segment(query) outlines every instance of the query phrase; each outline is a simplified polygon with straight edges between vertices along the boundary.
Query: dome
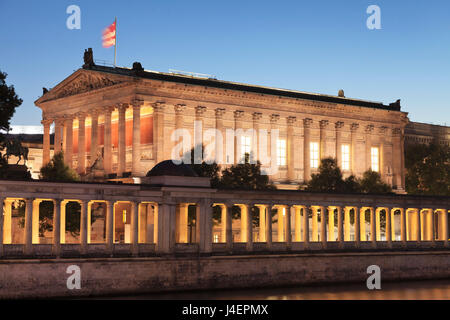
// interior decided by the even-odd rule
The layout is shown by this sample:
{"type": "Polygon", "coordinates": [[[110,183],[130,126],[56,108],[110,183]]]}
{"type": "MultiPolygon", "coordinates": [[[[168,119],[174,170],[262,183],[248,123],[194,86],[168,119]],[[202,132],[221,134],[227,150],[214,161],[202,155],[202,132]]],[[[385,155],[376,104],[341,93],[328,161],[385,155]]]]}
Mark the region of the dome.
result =
{"type": "Polygon", "coordinates": [[[197,173],[192,169],[190,165],[184,164],[185,163],[176,164],[171,160],[166,160],[161,162],[156,165],[147,173],[146,177],[165,176],[175,176],[194,177],[198,177],[197,173]]]}

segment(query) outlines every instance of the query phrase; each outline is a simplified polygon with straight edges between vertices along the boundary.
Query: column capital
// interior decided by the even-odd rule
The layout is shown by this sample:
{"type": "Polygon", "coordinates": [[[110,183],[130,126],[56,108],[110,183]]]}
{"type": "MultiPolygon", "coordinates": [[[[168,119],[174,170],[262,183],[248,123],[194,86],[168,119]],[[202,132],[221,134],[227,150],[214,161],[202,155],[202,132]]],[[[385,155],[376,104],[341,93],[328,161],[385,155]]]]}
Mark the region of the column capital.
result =
{"type": "Polygon", "coordinates": [[[215,115],[217,118],[221,118],[224,114],[226,110],[225,108],[216,108],[215,111],[215,115]]]}
{"type": "Polygon", "coordinates": [[[79,112],[74,115],[79,119],[85,119],[87,114],[84,112],[79,112]]]}
{"type": "Polygon", "coordinates": [[[287,124],[291,126],[297,121],[297,117],[293,116],[289,116],[288,118],[287,116],[287,124]]]}
{"type": "Polygon", "coordinates": [[[202,117],[204,113],[205,113],[207,108],[204,106],[197,106],[196,108],[195,106],[196,116],[202,117]]]}
{"type": "Polygon", "coordinates": [[[385,134],[387,132],[388,128],[387,126],[383,126],[379,128],[379,133],[381,134],[385,134]]]}
{"type": "Polygon", "coordinates": [[[151,105],[155,112],[160,112],[164,111],[166,103],[162,101],[158,101],[151,104],[151,105]]]}
{"type": "Polygon", "coordinates": [[[50,126],[54,121],[53,119],[49,119],[45,118],[46,119],[41,120],[41,124],[45,126],[50,126]]]}
{"type": "Polygon", "coordinates": [[[374,130],[374,125],[370,124],[372,125],[367,125],[365,128],[365,132],[368,133],[372,133],[374,130]]]}
{"type": "Polygon", "coordinates": [[[304,120],[303,118],[303,123],[305,128],[310,128],[311,124],[312,124],[313,120],[309,118],[305,118],[304,120]]]}
{"type": "Polygon", "coordinates": [[[350,127],[352,132],[356,132],[359,128],[359,124],[357,123],[352,123],[350,127]]]}
{"type": "Polygon", "coordinates": [[[277,123],[279,121],[280,117],[280,115],[278,114],[272,114],[270,117],[270,122],[273,124],[277,123]]]}
{"type": "Polygon", "coordinates": [[[252,120],[255,121],[259,121],[262,117],[262,113],[258,112],[254,112],[252,115],[252,120]]]}
{"type": "Polygon", "coordinates": [[[392,130],[392,134],[395,136],[400,136],[402,133],[402,129],[400,128],[393,128],[392,130]]]}
{"type": "Polygon", "coordinates": [[[185,111],[186,107],[186,105],[184,104],[176,104],[178,105],[174,105],[174,108],[176,115],[180,115],[185,111]]]}
{"type": "Polygon", "coordinates": [[[327,120],[322,120],[319,122],[320,126],[321,129],[325,129],[329,124],[329,121],[327,120]]]}
{"type": "Polygon", "coordinates": [[[134,108],[141,108],[144,104],[144,100],[136,98],[135,98],[131,101],[130,105],[134,108]]]}
{"type": "Polygon", "coordinates": [[[113,106],[107,106],[109,107],[102,108],[101,111],[104,115],[109,114],[107,113],[111,114],[115,109],[115,107],[113,106]]]}
{"type": "Polygon", "coordinates": [[[98,117],[101,112],[101,110],[96,108],[94,109],[93,109],[89,111],[89,115],[93,118],[93,117],[97,117],[98,119],[98,117]]]}
{"type": "Polygon", "coordinates": [[[344,126],[344,122],[340,121],[339,121],[335,123],[335,128],[338,130],[343,128],[344,126]]]}
{"type": "Polygon", "coordinates": [[[128,104],[126,103],[120,103],[116,105],[117,108],[119,112],[125,112],[128,107],[128,104]]]}
{"type": "Polygon", "coordinates": [[[235,110],[234,113],[234,117],[237,121],[237,119],[241,119],[244,115],[244,111],[239,110],[235,110]]]}

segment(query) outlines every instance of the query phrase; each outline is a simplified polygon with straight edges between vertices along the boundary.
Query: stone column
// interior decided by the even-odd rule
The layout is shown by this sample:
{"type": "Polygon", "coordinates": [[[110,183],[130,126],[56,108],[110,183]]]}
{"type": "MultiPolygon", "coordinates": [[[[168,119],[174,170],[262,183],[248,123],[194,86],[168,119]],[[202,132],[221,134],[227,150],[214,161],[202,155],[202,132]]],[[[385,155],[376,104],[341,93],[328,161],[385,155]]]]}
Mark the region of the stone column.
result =
{"type": "Polygon", "coordinates": [[[32,243],[35,244],[39,244],[39,206],[42,201],[43,200],[34,200],[33,203],[33,210],[32,208],[33,213],[32,222],[33,220],[32,227],[32,243]]]}
{"type": "Polygon", "coordinates": [[[85,129],[85,114],[81,112],[78,116],[79,127],[78,128],[78,173],[82,174],[85,172],[86,168],[86,150],[85,129]]]}
{"type": "Polygon", "coordinates": [[[33,200],[35,199],[28,198],[26,199],[25,200],[26,204],[25,217],[24,238],[24,254],[27,255],[31,255],[33,251],[32,243],[32,239],[33,209],[33,200]]]}
{"type": "Polygon", "coordinates": [[[212,212],[210,204],[207,201],[203,200],[197,204],[196,209],[196,237],[198,244],[199,242],[199,247],[200,253],[211,253],[212,249],[212,212]]]}
{"type": "Polygon", "coordinates": [[[4,211],[5,199],[6,198],[0,197],[0,256],[1,258],[4,254],[4,240],[3,242],[4,234],[3,230],[4,228],[4,215],[7,213],[4,211]]]}
{"type": "Polygon", "coordinates": [[[111,128],[112,124],[111,121],[113,108],[109,107],[108,107],[103,110],[104,112],[104,153],[103,157],[104,165],[104,169],[106,174],[111,174],[112,172],[112,135],[111,128]]]}
{"type": "Polygon", "coordinates": [[[262,117],[262,113],[258,112],[254,112],[252,116],[253,124],[253,131],[252,144],[252,148],[253,156],[255,160],[260,160],[259,147],[259,133],[260,127],[259,122],[262,117]]]}
{"type": "Polygon", "coordinates": [[[177,238],[177,242],[182,243],[187,243],[189,242],[188,235],[188,209],[189,205],[186,203],[180,203],[178,206],[178,218],[177,216],[178,222],[178,228],[177,232],[178,234],[177,238]]]}
{"type": "Polygon", "coordinates": [[[138,241],[139,228],[138,227],[138,209],[139,203],[135,201],[131,201],[131,241],[132,247],[131,251],[133,256],[137,256],[139,252],[138,241]]]}
{"type": "Polygon", "coordinates": [[[50,160],[50,128],[52,121],[52,120],[45,119],[40,122],[42,123],[44,127],[43,140],[43,161],[42,165],[45,166],[50,160]]]}
{"type": "Polygon", "coordinates": [[[350,241],[351,239],[350,235],[351,231],[350,226],[351,226],[350,219],[350,214],[351,208],[347,207],[344,207],[344,242],[346,241],[350,241]]]}
{"type": "Polygon", "coordinates": [[[406,210],[402,208],[401,211],[401,222],[400,220],[401,226],[401,240],[403,245],[406,245],[407,241],[407,237],[406,220],[406,210]]]}
{"type": "Polygon", "coordinates": [[[266,219],[265,206],[263,205],[258,205],[259,215],[259,233],[258,242],[266,242],[266,219]]]}
{"type": "Polygon", "coordinates": [[[87,253],[88,235],[88,201],[86,200],[81,200],[80,203],[81,208],[80,225],[80,237],[81,251],[82,255],[87,253]]]}
{"type": "Polygon", "coordinates": [[[310,180],[311,176],[311,172],[310,153],[310,127],[312,123],[312,119],[307,118],[303,120],[304,124],[304,183],[306,183],[310,180]]]}
{"type": "Polygon", "coordinates": [[[157,102],[152,104],[153,110],[153,142],[152,140],[153,148],[153,157],[155,160],[155,164],[159,163],[165,159],[164,154],[164,102],[157,102]]]}
{"type": "Polygon", "coordinates": [[[250,252],[253,251],[253,230],[252,215],[252,211],[253,205],[247,206],[249,205],[244,205],[246,212],[246,226],[247,230],[246,231],[247,235],[246,244],[246,250],[250,252]]]}
{"type": "Polygon", "coordinates": [[[294,161],[294,125],[297,119],[296,117],[291,116],[287,118],[287,162],[288,172],[287,171],[289,183],[290,182],[294,182],[295,178],[294,161]]]}
{"type": "Polygon", "coordinates": [[[339,243],[339,247],[342,248],[344,247],[344,222],[342,208],[340,207],[336,207],[337,211],[338,225],[338,236],[337,240],[339,243]]]}
{"type": "Polygon", "coordinates": [[[140,128],[141,114],[141,106],[143,105],[143,101],[139,100],[134,100],[132,104],[133,110],[133,128],[132,151],[132,175],[136,177],[140,175],[141,165],[140,167],[141,161],[141,132],[140,128]]]}
{"type": "Polygon", "coordinates": [[[335,123],[336,135],[336,157],[338,166],[342,169],[342,129],[344,126],[344,122],[340,122],[340,121],[335,123]]]}
{"type": "Polygon", "coordinates": [[[226,151],[225,144],[226,138],[224,129],[223,124],[223,116],[225,112],[225,108],[219,108],[215,109],[215,125],[216,131],[217,133],[221,132],[221,139],[217,137],[215,137],[215,155],[216,163],[221,164],[227,163],[226,162],[226,157],[225,159],[226,151]]]}
{"type": "Polygon", "coordinates": [[[355,217],[354,221],[355,223],[354,228],[355,238],[355,242],[357,249],[360,245],[361,239],[361,227],[360,216],[361,218],[360,208],[355,207],[354,209],[355,217]]]}
{"type": "Polygon", "coordinates": [[[365,159],[366,161],[365,170],[367,170],[371,169],[371,157],[372,137],[372,133],[374,129],[374,126],[372,125],[368,125],[365,129],[365,148],[366,146],[365,159]]]}
{"type": "Polygon", "coordinates": [[[114,236],[114,201],[108,200],[110,201],[106,201],[106,244],[107,250],[111,255],[113,254],[114,236]]]}
{"type": "Polygon", "coordinates": [[[229,205],[224,205],[224,210],[226,210],[226,241],[227,251],[230,252],[232,251],[233,245],[232,223],[232,209],[233,205],[231,205],[227,204],[229,205]]]}
{"type": "Polygon", "coordinates": [[[269,250],[269,252],[272,248],[272,204],[264,206],[265,210],[266,218],[265,217],[266,225],[266,240],[267,250],[269,250]]]}
{"type": "Polygon", "coordinates": [[[62,140],[63,142],[62,135],[62,131],[64,120],[60,118],[59,118],[55,120],[55,125],[54,144],[54,155],[62,151],[62,140]]]}
{"type": "Polygon", "coordinates": [[[388,127],[384,126],[383,126],[379,129],[380,141],[380,174],[382,178],[383,181],[388,182],[386,168],[387,160],[386,162],[385,156],[386,146],[385,148],[386,141],[385,137],[387,132],[388,127]]]}
{"type": "Polygon", "coordinates": [[[228,242],[226,241],[227,237],[227,209],[226,205],[221,204],[217,206],[219,206],[221,210],[221,237],[220,242],[224,243],[228,242]]]}
{"type": "Polygon", "coordinates": [[[91,134],[90,155],[90,166],[92,166],[97,158],[98,150],[98,117],[99,115],[97,110],[92,110],[91,113],[91,134]]]}
{"type": "Polygon", "coordinates": [[[194,163],[197,164],[201,164],[203,159],[203,147],[205,147],[203,144],[203,136],[204,118],[204,114],[206,111],[206,107],[202,106],[198,106],[195,108],[195,112],[194,135],[194,142],[193,140],[195,150],[194,155],[194,163]]]}
{"type": "Polygon", "coordinates": [[[327,120],[324,120],[320,121],[320,159],[321,159],[325,158],[327,154],[326,145],[326,128],[328,127],[329,123],[329,121],[327,120]]]}
{"type": "Polygon", "coordinates": [[[123,176],[123,175],[126,170],[126,114],[127,104],[120,104],[118,107],[118,131],[119,129],[118,136],[118,159],[117,176],[119,177],[123,176]]]}
{"type": "Polygon", "coordinates": [[[178,141],[179,143],[179,139],[182,138],[182,145],[181,143],[182,149],[182,153],[181,158],[184,154],[184,150],[188,148],[186,148],[184,138],[182,134],[179,130],[185,129],[184,128],[184,113],[186,109],[186,105],[184,104],[176,104],[178,105],[174,105],[175,119],[175,127],[174,127],[176,134],[175,136],[177,141],[173,142],[173,148],[178,141]]]}
{"type": "Polygon", "coordinates": [[[60,256],[61,240],[60,238],[61,234],[61,200],[56,198],[53,202],[54,206],[53,213],[53,246],[52,250],[54,255],[58,257],[60,256]]]}
{"type": "Polygon", "coordinates": [[[70,168],[73,168],[73,117],[69,115],[66,119],[64,124],[65,128],[65,141],[64,145],[65,145],[64,155],[65,161],[70,168]]]}
{"type": "Polygon", "coordinates": [[[175,224],[176,208],[176,204],[172,203],[163,203],[158,206],[158,211],[157,220],[158,218],[157,227],[158,228],[157,235],[158,239],[156,247],[156,252],[166,254],[173,252],[175,241],[175,224]]]}
{"type": "Polygon", "coordinates": [[[376,248],[377,246],[377,237],[376,218],[376,213],[375,208],[370,207],[371,223],[371,238],[372,248],[376,248]]]}
{"type": "Polygon", "coordinates": [[[303,214],[304,212],[303,219],[303,237],[304,247],[306,250],[309,246],[309,236],[310,238],[309,231],[309,207],[305,206],[304,208],[303,206],[303,214]]]}
{"type": "Polygon", "coordinates": [[[392,248],[392,216],[391,211],[392,213],[392,208],[388,207],[389,208],[385,208],[386,214],[386,222],[385,231],[386,239],[389,248],[392,248]]]}
{"type": "Polygon", "coordinates": [[[355,123],[351,124],[351,168],[352,174],[356,174],[356,153],[357,133],[359,128],[359,124],[355,123]]]}
{"type": "Polygon", "coordinates": [[[392,132],[393,134],[393,165],[394,185],[398,188],[396,189],[401,189],[402,187],[402,165],[401,144],[401,140],[402,130],[399,128],[394,128],[392,132]]]}
{"type": "Polygon", "coordinates": [[[274,139],[274,132],[275,130],[279,130],[278,126],[278,122],[280,118],[280,114],[272,114],[270,117],[270,135],[268,138],[268,152],[270,156],[270,168],[272,169],[277,168],[277,158],[276,160],[277,155],[276,144],[276,140],[272,140],[274,139]]]}
{"type": "Polygon", "coordinates": [[[312,219],[311,223],[312,231],[312,241],[315,242],[319,241],[319,237],[318,222],[318,211],[317,207],[313,206],[311,206],[312,214],[312,219]]]}
{"type": "Polygon", "coordinates": [[[322,243],[322,247],[325,248],[327,247],[327,224],[328,216],[327,211],[324,206],[320,206],[321,216],[321,223],[320,238],[322,243]]]}
{"type": "Polygon", "coordinates": [[[295,216],[295,208],[292,206],[286,206],[286,213],[285,222],[286,220],[285,227],[286,236],[285,238],[286,244],[288,249],[290,249],[292,245],[292,236],[291,227],[292,229],[291,221],[291,217],[294,213],[295,216]]]}
{"type": "Polygon", "coordinates": [[[235,164],[239,163],[242,159],[241,158],[241,141],[240,137],[236,134],[240,128],[241,130],[242,128],[242,119],[244,115],[244,111],[236,110],[235,112],[234,110],[235,128],[235,133],[234,154],[234,164],[235,164]]]}
{"type": "Polygon", "coordinates": [[[276,242],[280,242],[280,243],[285,241],[285,215],[283,215],[283,212],[286,210],[284,206],[276,206],[277,214],[277,233],[278,241],[276,242]]]}

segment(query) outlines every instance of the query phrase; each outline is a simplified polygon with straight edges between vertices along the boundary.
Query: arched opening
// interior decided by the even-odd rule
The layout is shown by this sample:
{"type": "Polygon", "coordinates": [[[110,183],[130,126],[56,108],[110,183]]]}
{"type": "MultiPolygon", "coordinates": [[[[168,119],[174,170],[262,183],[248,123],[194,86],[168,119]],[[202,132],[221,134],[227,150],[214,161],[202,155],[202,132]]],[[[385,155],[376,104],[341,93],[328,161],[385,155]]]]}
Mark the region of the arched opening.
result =
{"type": "Polygon", "coordinates": [[[65,200],[61,202],[61,217],[60,221],[61,225],[61,229],[60,240],[61,244],[79,244],[80,242],[81,213],[81,204],[76,200],[65,200]]]}

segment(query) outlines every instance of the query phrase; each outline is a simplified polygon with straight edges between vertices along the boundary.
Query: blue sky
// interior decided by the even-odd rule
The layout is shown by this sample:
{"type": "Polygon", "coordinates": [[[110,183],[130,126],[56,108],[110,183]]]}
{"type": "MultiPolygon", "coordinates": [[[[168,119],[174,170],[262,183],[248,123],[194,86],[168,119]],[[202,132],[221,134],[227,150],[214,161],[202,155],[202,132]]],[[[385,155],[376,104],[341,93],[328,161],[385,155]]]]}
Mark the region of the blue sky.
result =
{"type": "Polygon", "coordinates": [[[8,73],[7,83],[14,85],[23,102],[12,120],[12,125],[40,125],[41,112],[33,103],[42,93],[42,87],[52,87],[81,67],[84,48],[93,47],[95,59],[113,61],[114,48],[104,49],[101,45],[101,31],[118,17],[118,65],[130,67],[134,61],[140,61],[145,69],[164,71],[174,69],[215,75],[218,79],[319,93],[336,95],[339,89],[345,89],[345,96],[389,103],[402,98],[403,111],[409,112],[410,120],[450,125],[450,1],[425,0],[366,1],[360,0],[324,1],[256,1],[232,0],[214,1],[130,0],[126,1],[0,0],[0,70],[8,73]],[[370,30],[366,27],[367,7],[373,4],[381,8],[381,30],[370,30]],[[81,30],[68,30],[66,8],[73,3],[81,8],[81,30]]]}

